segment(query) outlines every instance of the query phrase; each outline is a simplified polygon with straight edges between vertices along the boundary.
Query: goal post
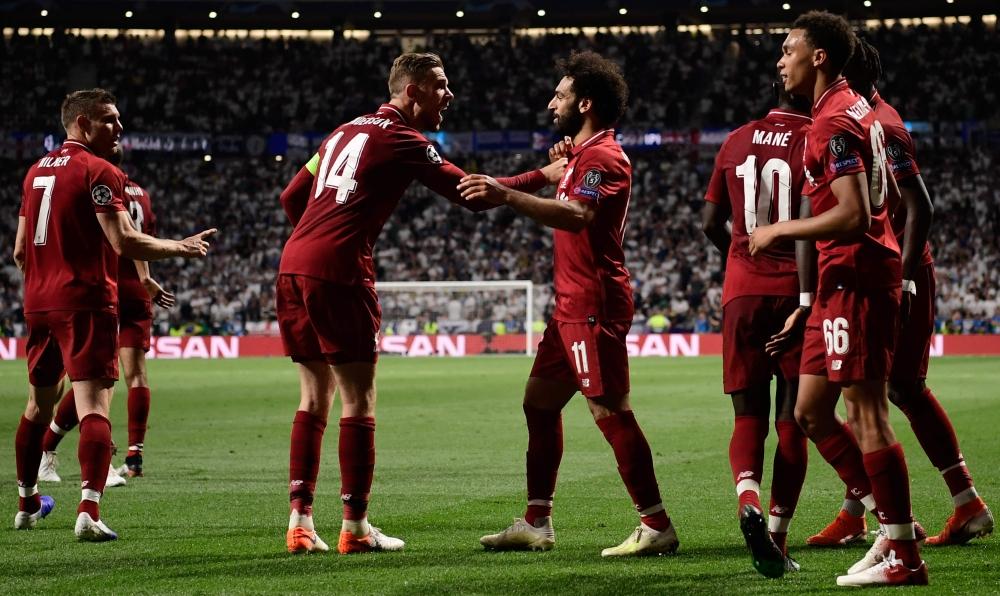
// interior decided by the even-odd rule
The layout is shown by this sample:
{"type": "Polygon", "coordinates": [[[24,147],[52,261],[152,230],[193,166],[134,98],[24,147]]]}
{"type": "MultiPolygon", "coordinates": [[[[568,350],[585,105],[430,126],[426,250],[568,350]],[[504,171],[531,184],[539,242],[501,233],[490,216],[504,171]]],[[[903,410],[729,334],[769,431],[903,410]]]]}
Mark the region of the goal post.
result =
{"type": "Polygon", "coordinates": [[[497,333],[523,333],[525,338],[524,353],[530,356],[534,350],[535,295],[533,282],[529,280],[512,280],[508,281],[427,281],[407,282],[393,281],[377,282],[376,287],[382,308],[383,333],[393,335],[418,335],[425,332],[425,327],[433,329],[435,333],[493,335],[497,333]]]}

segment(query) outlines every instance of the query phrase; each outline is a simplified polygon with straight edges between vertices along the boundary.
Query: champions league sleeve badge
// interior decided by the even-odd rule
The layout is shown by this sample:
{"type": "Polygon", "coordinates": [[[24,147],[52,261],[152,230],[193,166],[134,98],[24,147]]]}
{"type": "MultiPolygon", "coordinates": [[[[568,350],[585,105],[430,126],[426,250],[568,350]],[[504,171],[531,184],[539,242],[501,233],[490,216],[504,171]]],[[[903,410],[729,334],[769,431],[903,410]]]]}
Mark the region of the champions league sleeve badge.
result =
{"type": "Polygon", "coordinates": [[[441,164],[443,160],[433,145],[428,145],[426,149],[426,153],[428,160],[432,163],[437,164],[441,164]]]}
{"type": "Polygon", "coordinates": [[[846,137],[841,134],[834,134],[829,141],[829,147],[831,152],[835,158],[842,158],[847,152],[848,145],[846,137]]]}
{"type": "Polygon", "coordinates": [[[102,184],[93,187],[91,192],[93,201],[97,205],[104,206],[109,204],[112,202],[113,196],[111,189],[107,186],[102,184]]]}

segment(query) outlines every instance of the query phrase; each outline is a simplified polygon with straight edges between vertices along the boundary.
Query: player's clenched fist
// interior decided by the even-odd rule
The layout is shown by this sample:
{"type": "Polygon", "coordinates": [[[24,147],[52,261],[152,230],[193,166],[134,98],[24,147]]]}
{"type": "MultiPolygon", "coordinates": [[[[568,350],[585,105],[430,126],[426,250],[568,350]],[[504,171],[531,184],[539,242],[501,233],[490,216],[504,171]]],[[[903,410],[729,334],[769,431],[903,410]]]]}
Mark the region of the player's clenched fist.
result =
{"type": "Polygon", "coordinates": [[[463,199],[471,201],[474,200],[484,200],[493,204],[498,205],[506,203],[508,188],[500,184],[492,177],[486,175],[476,174],[463,177],[458,185],[458,189],[463,199]]]}
{"type": "Polygon", "coordinates": [[[206,230],[180,241],[182,256],[187,257],[198,257],[206,255],[210,246],[207,238],[215,234],[218,230],[214,228],[206,230]]]}
{"type": "Polygon", "coordinates": [[[573,146],[572,137],[566,136],[554,145],[548,152],[550,162],[555,162],[560,159],[569,157],[568,152],[573,146]]]}

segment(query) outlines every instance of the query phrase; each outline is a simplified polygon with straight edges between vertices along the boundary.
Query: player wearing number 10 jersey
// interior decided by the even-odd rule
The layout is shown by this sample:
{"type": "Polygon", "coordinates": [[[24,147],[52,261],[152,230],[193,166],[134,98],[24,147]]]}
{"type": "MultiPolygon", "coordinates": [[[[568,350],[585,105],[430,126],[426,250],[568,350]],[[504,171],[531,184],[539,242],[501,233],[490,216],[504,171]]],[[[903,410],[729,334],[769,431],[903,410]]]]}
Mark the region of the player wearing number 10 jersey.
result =
{"type": "MultiPolygon", "coordinates": [[[[751,240],[751,255],[782,239],[816,240],[819,253],[817,299],[806,327],[796,415],[812,439],[818,438],[809,418],[830,422],[840,392],[851,405],[851,421],[863,454],[862,465],[870,483],[875,505],[889,538],[884,558],[871,565],[854,564],[837,582],[843,586],[927,584],[927,567],[920,557],[910,505],[909,480],[904,454],[888,421],[887,380],[892,360],[901,293],[900,253],[889,219],[888,189],[892,182],[886,161],[883,130],[865,98],[852,91],[841,74],[855,47],[855,36],[846,20],[830,13],[813,11],[798,17],[784,43],[778,66],[786,91],[803,95],[813,100],[813,123],[806,139],[804,162],[813,217],[757,228],[751,240]]],[[[849,450],[850,444],[832,451],[824,440],[817,445],[823,457],[836,466],[841,452],[849,450]]]]}
{"type": "Polygon", "coordinates": [[[787,570],[797,570],[797,564],[787,557],[786,538],[805,475],[807,458],[806,438],[793,417],[801,354],[801,330],[789,328],[786,341],[777,351],[768,343],[785,328],[786,322],[803,320],[802,309],[810,307],[809,280],[799,281],[794,242],[780,242],[753,258],[749,252],[750,235],[758,228],[797,217],[805,178],[802,167],[806,128],[811,121],[806,102],[779,91],[779,107],[771,110],[765,118],[748,123],[730,134],[720,149],[706,195],[703,217],[705,233],[727,258],[723,297],[723,390],[731,395],[736,419],[728,453],[739,503],[740,524],[756,569],[767,577],[780,577],[787,570]],[[759,497],[764,459],[764,445],[769,426],[770,379],[776,375],[775,420],[778,442],[775,452],[769,518],[765,524],[759,497]],[[724,225],[732,217],[731,234],[724,225]]]}
{"type": "MultiPolygon", "coordinates": [[[[396,58],[389,75],[390,100],[374,112],[341,125],[322,143],[319,152],[295,177],[280,199],[295,229],[284,247],[277,282],[277,313],[285,351],[299,367],[302,397],[292,425],[289,480],[290,518],[286,541],[289,552],[323,551],[328,548],[317,535],[312,519],[313,498],[319,466],[321,446],[335,388],[342,398],[339,443],[343,520],[338,547],[340,554],[403,549],[403,541],[383,534],[366,520],[375,459],[375,369],[381,313],[375,290],[375,266],[372,254],[376,238],[408,186],[416,180],[450,200],[476,211],[492,207],[487,203],[465,203],[456,189],[465,172],[444,160],[419,130],[438,130],[444,112],[453,97],[439,56],[409,53],[396,58]]],[[[555,164],[507,180],[512,186],[535,191],[558,180],[563,165],[555,164]]]]}

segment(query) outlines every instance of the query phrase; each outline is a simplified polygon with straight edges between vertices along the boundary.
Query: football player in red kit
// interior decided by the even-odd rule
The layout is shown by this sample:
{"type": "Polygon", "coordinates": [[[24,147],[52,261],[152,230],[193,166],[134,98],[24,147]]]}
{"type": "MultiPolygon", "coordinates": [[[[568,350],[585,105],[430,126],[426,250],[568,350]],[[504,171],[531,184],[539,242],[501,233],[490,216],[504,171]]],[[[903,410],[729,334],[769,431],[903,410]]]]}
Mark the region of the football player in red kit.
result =
{"type": "Polygon", "coordinates": [[[563,75],[548,106],[559,132],[570,139],[567,152],[570,159],[554,200],[541,198],[505,187],[504,183],[479,174],[462,180],[462,195],[468,200],[504,204],[554,230],[554,261],[555,311],[545,331],[526,386],[523,406],[529,434],[526,458],[528,499],[525,514],[504,531],[480,538],[483,547],[496,550],[548,550],[554,546],[552,511],[557,474],[563,448],[561,411],[578,391],[582,393],[599,428],[612,448],[622,478],[640,518],[639,526],[620,546],[603,549],[602,557],[674,553],[680,544],[662,501],[654,471],[650,447],[631,410],[628,360],[625,340],[633,319],[633,297],[622,245],[631,191],[631,164],[616,139],[613,127],[625,112],[628,89],[618,65],[592,52],[580,52],[559,64],[563,75]]]}
{"type": "MultiPolygon", "coordinates": [[[[323,141],[319,151],[282,192],[281,203],[294,227],[282,255],[277,283],[276,304],[284,350],[299,367],[301,399],[292,426],[289,479],[290,517],[285,545],[293,553],[329,550],[314,529],[312,510],[322,442],[335,389],[342,399],[338,452],[340,463],[343,518],[337,550],[342,554],[403,549],[404,541],[386,535],[368,522],[367,513],[375,460],[375,374],[381,313],[375,289],[375,266],[372,253],[376,238],[408,186],[416,180],[450,200],[476,211],[493,207],[488,203],[466,203],[456,189],[465,172],[443,159],[420,130],[437,130],[453,97],[442,61],[435,53],[406,53],[396,59],[389,74],[390,100],[373,113],[345,122],[323,141]]],[[[562,161],[506,180],[511,184],[532,192],[557,181],[566,163],[562,161]]]]}
{"type": "Polygon", "coordinates": [[[927,584],[927,567],[921,558],[910,507],[909,478],[903,451],[889,423],[887,385],[895,343],[901,292],[901,257],[891,226],[888,199],[890,183],[883,130],[865,98],[852,91],[841,74],[854,49],[855,37],[846,20],[830,13],[814,11],[799,16],[783,44],[778,66],[786,91],[811,98],[813,123],[807,135],[804,159],[812,217],[756,228],[749,249],[754,256],[777,241],[792,239],[816,241],[819,254],[817,298],[806,327],[796,412],[804,427],[828,462],[837,458],[809,424],[810,418],[828,420],[841,391],[854,409],[853,421],[876,508],[888,535],[886,556],[880,563],[862,570],[854,566],[836,582],[844,586],[927,584]]]}
{"type": "MultiPolygon", "coordinates": [[[[787,570],[798,570],[798,564],[787,556],[786,537],[806,473],[807,441],[794,417],[801,351],[801,328],[812,302],[811,280],[799,280],[795,242],[783,242],[752,258],[748,250],[750,237],[756,228],[798,217],[805,178],[802,166],[806,127],[811,121],[808,102],[779,90],[779,105],[763,117],[733,131],[720,148],[706,194],[703,215],[704,231],[726,258],[723,294],[723,389],[731,396],[736,419],[728,453],[738,500],[740,525],[756,569],[767,577],[780,577],[787,570]],[[770,407],[770,380],[776,376],[775,427],[778,437],[767,523],[763,517],[760,494],[770,407]],[[772,336],[783,331],[787,322],[792,329],[780,350],[767,350],[772,336]],[[726,226],[731,217],[731,232],[726,226]]],[[[813,250],[799,251],[802,258],[812,257],[813,250]]]]}
{"type": "Polygon", "coordinates": [[[124,206],[126,176],[108,161],[123,130],[113,96],[101,88],[70,93],[62,104],[61,114],[68,140],[29,168],[24,182],[14,252],[15,262],[24,274],[24,311],[29,332],[27,342],[29,385],[28,404],[17,431],[15,450],[20,501],[14,527],[29,530],[52,509],[51,499],[43,500],[37,492],[37,475],[42,452],[42,438],[52,418],[53,408],[61,393],[63,375],[72,381],[81,434],[78,451],[82,480],[82,494],[74,533],[82,541],[103,541],[117,538],[99,516],[99,502],[104,489],[111,457],[111,428],[108,415],[113,385],[118,376],[118,255],[144,260],[174,257],[203,257],[208,251],[207,237],[216,231],[210,229],[180,241],[158,239],[135,230],[124,206]]]}

